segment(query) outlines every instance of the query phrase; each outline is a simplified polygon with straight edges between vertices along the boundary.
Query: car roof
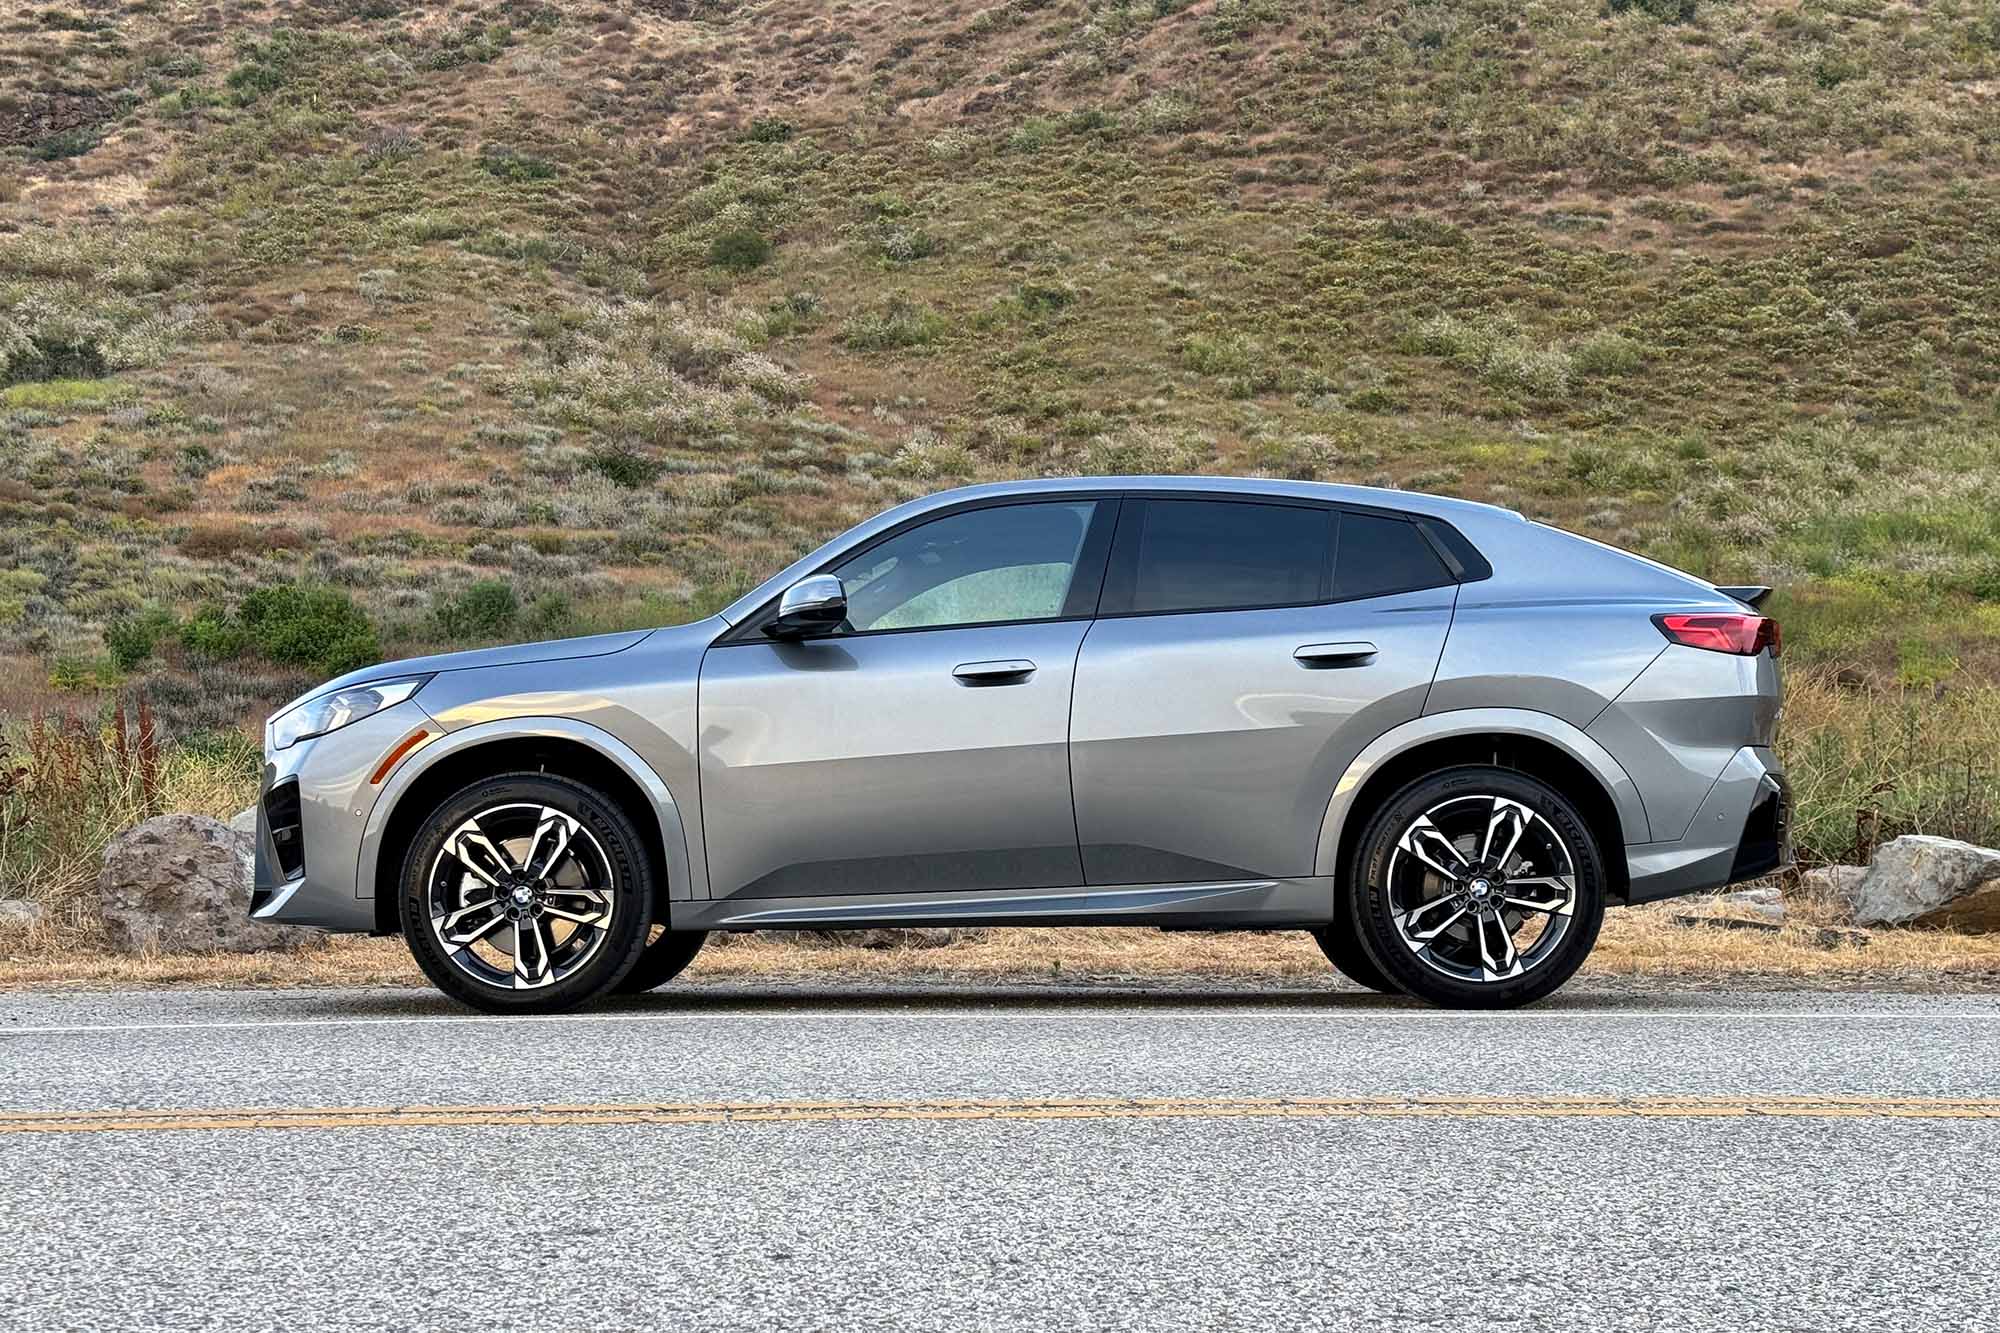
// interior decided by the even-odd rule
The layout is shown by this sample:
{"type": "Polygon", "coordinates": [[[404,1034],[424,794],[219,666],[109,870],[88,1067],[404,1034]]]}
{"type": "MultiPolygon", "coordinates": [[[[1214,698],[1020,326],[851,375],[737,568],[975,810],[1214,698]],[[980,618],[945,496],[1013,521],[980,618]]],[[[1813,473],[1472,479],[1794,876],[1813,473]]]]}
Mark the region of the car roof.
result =
{"type": "Polygon", "coordinates": [[[941,491],[900,504],[852,527],[775,574],[721,610],[720,616],[736,625],[778,593],[849,546],[931,511],[982,500],[1054,494],[1156,492],[1196,492],[1362,505],[1442,518],[1500,518],[1526,522],[1517,512],[1481,503],[1393,489],[1284,479],[1179,475],[1059,477],[985,483],[941,491]]]}

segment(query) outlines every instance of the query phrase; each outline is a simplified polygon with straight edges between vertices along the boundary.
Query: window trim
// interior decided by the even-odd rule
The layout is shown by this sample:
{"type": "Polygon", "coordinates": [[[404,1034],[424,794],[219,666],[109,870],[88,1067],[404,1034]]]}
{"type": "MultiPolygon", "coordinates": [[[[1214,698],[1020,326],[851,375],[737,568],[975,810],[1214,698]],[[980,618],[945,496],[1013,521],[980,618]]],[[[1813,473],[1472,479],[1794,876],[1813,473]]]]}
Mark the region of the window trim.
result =
{"type": "MultiPolygon", "coordinates": [[[[1255,492],[1141,488],[1125,490],[1102,488],[992,496],[921,513],[840,554],[801,577],[823,573],[923,523],[975,510],[1023,504],[1092,502],[1099,506],[1078,561],[1080,574],[1090,558],[1097,561],[1092,612],[1071,614],[1069,602],[1077,601],[1075,584],[1062,616],[1025,620],[980,622],[966,625],[909,627],[815,636],[782,642],[804,642],[1029,624],[1049,624],[1088,620],[1292,609],[1357,602],[1482,581],[1493,577],[1493,568],[1476,546],[1446,519],[1434,515],[1357,502],[1255,492]],[[1411,522],[1439,555],[1451,577],[1446,583],[1353,597],[1280,604],[1170,611],[1107,610],[1116,558],[1137,524],[1130,521],[1138,502],[1157,500],[1203,500],[1310,508],[1411,522]],[[1102,529],[1102,550],[1093,551],[1102,529]]],[[[711,647],[780,643],[762,632],[775,614],[782,590],[711,643],[711,647]]],[[[1340,534],[1336,528],[1332,558],[1337,563],[1340,534]]]]}
{"type": "Polygon", "coordinates": [[[1077,558],[1076,571],[1059,616],[899,627],[813,634],[796,639],[774,640],[763,629],[775,617],[782,590],[737,625],[715,639],[710,647],[797,642],[842,641],[891,635],[1086,621],[1096,618],[1119,515],[1125,498],[1122,492],[1100,490],[999,496],[969,501],[922,513],[836,555],[800,578],[825,574],[920,526],[970,512],[1027,505],[1072,505],[1087,503],[1095,505],[1077,558]]]}

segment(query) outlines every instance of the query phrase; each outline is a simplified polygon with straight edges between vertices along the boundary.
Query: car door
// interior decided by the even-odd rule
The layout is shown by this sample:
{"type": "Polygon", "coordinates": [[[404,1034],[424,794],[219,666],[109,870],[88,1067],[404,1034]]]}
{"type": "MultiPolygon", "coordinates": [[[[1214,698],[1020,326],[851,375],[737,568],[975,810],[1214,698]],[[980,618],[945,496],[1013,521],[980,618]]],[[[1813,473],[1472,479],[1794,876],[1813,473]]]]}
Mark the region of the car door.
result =
{"type": "Polygon", "coordinates": [[[1320,825],[1336,781],[1359,750],[1389,727],[1419,716],[1449,627],[1457,586],[1432,542],[1407,517],[1261,499],[1137,498],[1126,500],[1097,621],[1080,650],[1072,715],[1071,760],[1080,850],[1088,885],[1113,885],[1311,876],[1320,825]]]}
{"type": "Polygon", "coordinates": [[[917,520],[823,570],[843,578],[849,617],[835,632],[802,641],[773,641],[760,633],[756,616],[706,653],[698,689],[701,799],[712,896],[754,898],[1071,886],[1082,883],[1066,753],[1075,658],[1097,602],[1116,504],[1084,498],[983,505],[917,520]]]}

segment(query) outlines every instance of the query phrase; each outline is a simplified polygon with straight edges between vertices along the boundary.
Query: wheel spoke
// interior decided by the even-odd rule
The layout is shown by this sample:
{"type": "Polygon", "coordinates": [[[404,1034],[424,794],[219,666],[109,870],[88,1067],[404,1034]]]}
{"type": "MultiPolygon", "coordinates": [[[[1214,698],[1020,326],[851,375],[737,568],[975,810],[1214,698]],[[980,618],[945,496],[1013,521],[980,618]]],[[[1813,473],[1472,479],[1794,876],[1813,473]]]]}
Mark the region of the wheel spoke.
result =
{"type": "Polygon", "coordinates": [[[516,989],[534,988],[547,984],[551,979],[551,952],[548,939],[537,917],[529,916],[514,922],[514,984],[516,989]]]}
{"type": "Polygon", "coordinates": [[[505,851],[488,837],[474,819],[469,819],[456,830],[447,841],[445,849],[470,873],[489,887],[498,889],[500,877],[514,873],[518,869],[505,851]]]}
{"type": "Polygon", "coordinates": [[[1500,980],[1519,975],[1523,969],[1510,931],[1498,912],[1485,912],[1475,919],[1474,932],[1478,945],[1484,979],[1490,981],[1500,980]]]}
{"type": "Polygon", "coordinates": [[[543,912],[545,916],[574,923],[583,926],[600,926],[609,918],[610,912],[608,904],[581,912],[560,907],[551,902],[544,905],[543,912]]]}
{"type": "Polygon", "coordinates": [[[1464,877],[1471,868],[1454,842],[1432,823],[1427,815],[1418,818],[1405,833],[1399,843],[1400,848],[1448,881],[1456,882],[1464,877]],[[1436,857],[1435,849],[1445,852],[1456,869],[1449,868],[1436,857]],[[1434,850],[1426,851],[1426,845],[1434,850]]]}
{"type": "Polygon", "coordinates": [[[1434,899],[1397,917],[1397,925],[1412,949],[1419,949],[1434,941],[1468,914],[1469,908],[1457,904],[1451,896],[1434,899]],[[1450,907],[1454,909],[1429,925],[1421,924],[1419,919],[1432,914],[1440,907],[1450,907]]]}
{"type": "MultiPolygon", "coordinates": [[[[463,930],[457,930],[456,921],[476,908],[466,908],[454,913],[438,926],[440,938],[451,952],[457,952],[479,941],[509,920],[505,914],[497,911],[487,919],[463,930]]],[[[477,906],[488,908],[493,907],[494,903],[488,902],[477,906]]]]}
{"type": "Polygon", "coordinates": [[[1574,880],[1566,876],[1548,875],[1507,881],[1503,904],[1527,911],[1563,916],[1573,915],[1575,897],[1574,880]],[[1526,887],[1542,891],[1534,894],[1524,894],[1519,891],[1526,887]]]}
{"type": "Polygon", "coordinates": [[[529,877],[538,879],[548,876],[566,855],[572,837],[578,826],[577,821],[565,814],[550,807],[543,807],[542,817],[530,846],[523,858],[523,870],[529,877]]]}
{"type": "Polygon", "coordinates": [[[1480,854],[1481,863],[1489,867],[1504,867],[1512,856],[1528,826],[1531,813],[1525,806],[1501,796],[1495,796],[1480,854]],[[1497,857],[1493,855],[1495,839],[1503,827],[1508,829],[1504,847],[1497,857]]]}

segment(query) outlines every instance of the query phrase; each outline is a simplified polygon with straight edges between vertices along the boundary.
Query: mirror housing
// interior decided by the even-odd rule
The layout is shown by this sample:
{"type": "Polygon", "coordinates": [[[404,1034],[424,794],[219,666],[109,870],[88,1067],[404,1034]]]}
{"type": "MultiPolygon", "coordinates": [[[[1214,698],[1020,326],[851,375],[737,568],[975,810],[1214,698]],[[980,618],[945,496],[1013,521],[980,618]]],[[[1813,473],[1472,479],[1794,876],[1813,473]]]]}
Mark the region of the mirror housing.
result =
{"type": "Polygon", "coordinates": [[[841,580],[837,576],[821,574],[807,577],[788,587],[780,597],[777,615],[763,630],[769,637],[785,639],[798,639],[812,634],[832,632],[845,622],[847,614],[847,597],[841,580]]]}

